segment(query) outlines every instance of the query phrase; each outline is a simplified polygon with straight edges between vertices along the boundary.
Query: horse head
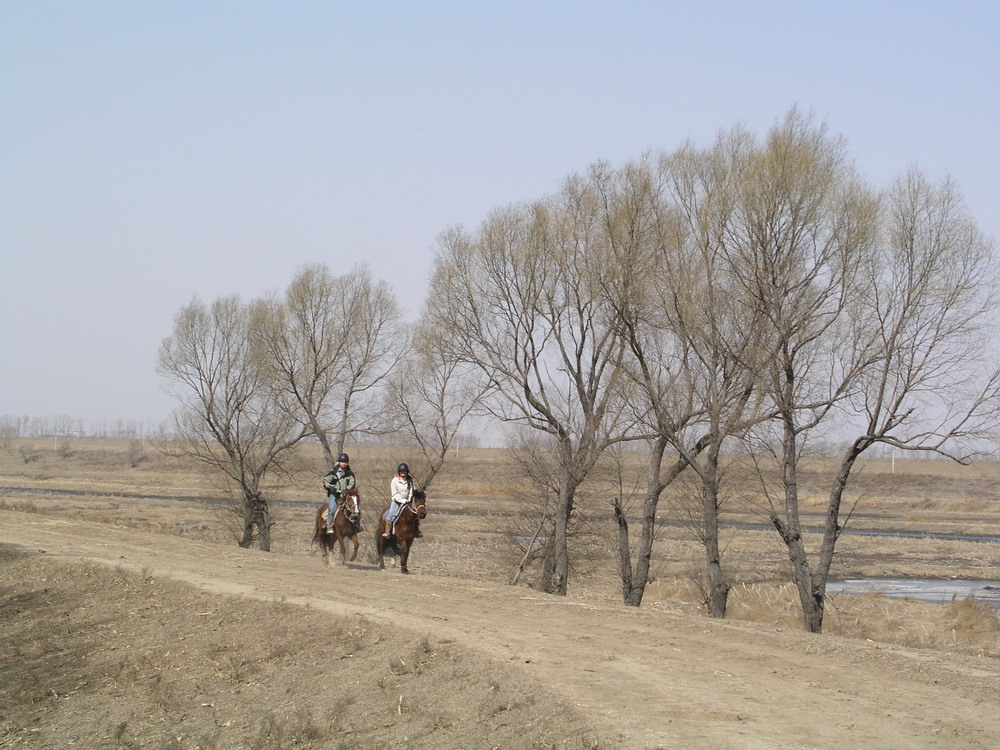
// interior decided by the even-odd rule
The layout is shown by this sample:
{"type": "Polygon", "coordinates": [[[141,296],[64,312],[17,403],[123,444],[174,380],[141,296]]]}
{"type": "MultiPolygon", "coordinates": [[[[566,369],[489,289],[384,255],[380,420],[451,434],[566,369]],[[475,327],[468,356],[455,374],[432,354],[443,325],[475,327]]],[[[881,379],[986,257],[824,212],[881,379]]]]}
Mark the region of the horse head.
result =
{"type": "Polygon", "coordinates": [[[352,514],[357,514],[359,511],[359,492],[355,487],[344,491],[341,496],[341,501],[346,511],[352,514]]]}
{"type": "Polygon", "coordinates": [[[417,518],[422,519],[426,517],[426,495],[424,491],[419,489],[414,489],[412,499],[409,507],[412,513],[417,516],[417,518]]]}

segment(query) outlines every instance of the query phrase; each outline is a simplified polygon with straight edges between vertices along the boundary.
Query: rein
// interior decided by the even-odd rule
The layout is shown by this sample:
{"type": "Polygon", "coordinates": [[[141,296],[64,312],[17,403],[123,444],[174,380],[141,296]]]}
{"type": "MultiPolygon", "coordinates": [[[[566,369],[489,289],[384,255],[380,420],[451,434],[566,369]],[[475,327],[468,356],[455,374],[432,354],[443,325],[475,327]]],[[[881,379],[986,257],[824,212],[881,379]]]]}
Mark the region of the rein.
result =
{"type": "Polygon", "coordinates": [[[339,500],[334,515],[334,519],[339,514],[347,515],[348,511],[348,501],[351,500],[351,506],[350,510],[354,513],[359,512],[358,503],[358,495],[355,493],[348,494],[344,493],[339,500]]]}

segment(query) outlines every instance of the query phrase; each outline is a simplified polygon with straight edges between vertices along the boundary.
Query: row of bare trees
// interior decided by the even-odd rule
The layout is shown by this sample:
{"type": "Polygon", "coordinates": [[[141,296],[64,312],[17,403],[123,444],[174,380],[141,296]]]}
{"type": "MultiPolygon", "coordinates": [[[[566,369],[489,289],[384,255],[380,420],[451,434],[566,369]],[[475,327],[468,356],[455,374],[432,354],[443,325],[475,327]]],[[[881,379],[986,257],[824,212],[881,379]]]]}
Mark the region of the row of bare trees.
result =
{"type": "Polygon", "coordinates": [[[548,538],[543,564],[543,588],[565,595],[570,577],[574,517],[583,485],[609,449],[627,442],[648,448],[647,473],[639,517],[620,495],[614,502],[623,600],[638,607],[649,579],[660,498],[682,474],[697,484],[709,611],[724,617],[730,585],[720,543],[720,506],[733,489],[755,496],[787,549],[807,630],[821,631],[826,585],[845,514],[845,493],[859,457],[875,445],[934,452],[963,462],[996,425],[1000,378],[995,352],[986,347],[996,307],[993,248],[966,213],[956,187],[910,170],[883,191],[868,186],[850,163],[844,142],[795,109],[762,138],[737,126],[705,148],[689,144],[615,169],[603,163],[568,179],[554,196],[496,209],[474,232],[456,228],[442,234],[426,308],[416,326],[403,327],[392,291],[362,268],[337,278],[324,266],[306,266],[281,297],[243,303],[236,297],[185,306],[160,352],[159,370],[179,386],[176,428],[190,456],[224,469],[244,496],[244,545],[258,533],[266,550],[271,526],[261,484],[267,472],[281,471],[286,452],[309,435],[318,440],[330,465],[350,435],[404,429],[423,452],[429,481],[439,471],[460,426],[474,410],[541,437],[555,469],[545,478],[555,509],[534,536],[548,538]],[[798,476],[804,449],[818,439],[848,446],[831,477],[819,544],[807,546],[802,529],[798,476]],[[724,456],[746,454],[758,468],[755,488],[727,486],[724,456]]]}
{"type": "Polygon", "coordinates": [[[913,169],[882,191],[874,190],[854,171],[843,142],[795,109],[761,139],[739,127],[721,134],[710,147],[685,146],[617,169],[597,164],[549,198],[496,210],[475,232],[456,230],[442,236],[431,293],[437,304],[427,315],[454,334],[441,342],[449,358],[476,367],[495,387],[486,403],[496,419],[525,425],[547,437],[558,467],[547,588],[565,594],[570,570],[570,525],[579,488],[609,445],[638,440],[649,446],[647,488],[640,519],[629,519],[621,502],[616,503],[623,599],[638,606],[648,581],[660,495],[683,472],[693,472],[701,493],[700,536],[704,546],[709,612],[724,617],[729,589],[719,541],[723,451],[744,452],[760,467],[757,494],[788,552],[807,630],[821,631],[826,583],[843,522],[845,491],[859,456],[874,445],[935,452],[963,462],[996,425],[999,381],[996,354],[987,347],[996,304],[993,248],[966,213],[952,182],[933,183],[913,169]],[[848,446],[830,483],[818,550],[804,543],[798,488],[799,461],[809,441],[834,437],[848,446]],[[638,521],[640,540],[630,542],[630,520],[638,521]]]}
{"type": "Polygon", "coordinates": [[[328,467],[333,467],[349,436],[402,432],[419,443],[427,466],[422,474],[425,485],[433,480],[464,421],[476,406],[480,393],[471,382],[461,382],[462,364],[442,360],[434,343],[435,333],[426,326],[413,330],[402,324],[398,304],[387,284],[374,281],[365,267],[335,277],[325,265],[305,265],[281,296],[244,302],[232,295],[207,304],[195,298],[177,314],[172,334],[161,344],[157,370],[169,380],[180,407],[174,411],[173,438],[163,447],[221,472],[239,495],[242,518],[241,546],[249,546],[257,539],[262,550],[270,550],[272,522],[265,490],[267,477],[284,472],[290,453],[305,438],[318,440],[328,467]]]}
{"type": "Polygon", "coordinates": [[[0,441],[31,437],[73,436],[84,436],[83,420],[74,418],[67,415],[60,415],[52,417],[30,417],[26,415],[16,415],[2,414],[0,418],[0,441]]]}

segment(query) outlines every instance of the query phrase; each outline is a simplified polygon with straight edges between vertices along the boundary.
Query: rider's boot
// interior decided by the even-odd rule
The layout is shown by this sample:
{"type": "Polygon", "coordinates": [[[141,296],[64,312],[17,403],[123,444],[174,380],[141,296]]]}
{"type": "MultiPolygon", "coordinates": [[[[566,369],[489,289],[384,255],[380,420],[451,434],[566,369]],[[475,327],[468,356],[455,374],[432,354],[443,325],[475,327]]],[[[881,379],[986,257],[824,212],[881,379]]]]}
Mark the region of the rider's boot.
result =
{"type": "Polygon", "coordinates": [[[389,538],[395,533],[394,524],[387,523],[384,531],[382,535],[384,539],[385,538],[389,538]]]}

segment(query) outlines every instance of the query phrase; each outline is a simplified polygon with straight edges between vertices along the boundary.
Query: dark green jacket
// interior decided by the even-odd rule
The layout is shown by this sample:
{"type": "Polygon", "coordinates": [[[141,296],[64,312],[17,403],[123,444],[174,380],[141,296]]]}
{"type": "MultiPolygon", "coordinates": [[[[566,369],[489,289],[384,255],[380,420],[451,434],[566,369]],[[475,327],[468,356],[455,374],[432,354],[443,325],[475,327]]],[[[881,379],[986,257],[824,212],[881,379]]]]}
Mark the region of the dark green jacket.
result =
{"type": "Polygon", "coordinates": [[[342,470],[339,466],[325,475],[323,481],[323,485],[328,494],[340,495],[347,490],[352,489],[356,486],[356,480],[354,472],[349,468],[342,470]]]}

